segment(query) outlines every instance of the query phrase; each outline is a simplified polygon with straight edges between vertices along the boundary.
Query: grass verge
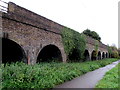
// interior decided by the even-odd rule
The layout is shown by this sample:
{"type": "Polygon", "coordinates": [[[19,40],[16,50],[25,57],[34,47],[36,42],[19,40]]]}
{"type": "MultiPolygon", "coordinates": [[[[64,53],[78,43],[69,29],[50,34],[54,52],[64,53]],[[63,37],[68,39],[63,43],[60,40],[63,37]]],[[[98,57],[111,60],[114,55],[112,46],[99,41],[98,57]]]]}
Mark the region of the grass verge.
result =
{"type": "Polygon", "coordinates": [[[115,61],[117,61],[117,59],[103,59],[105,60],[91,61],[79,63],[43,63],[32,65],[28,65],[21,62],[21,63],[19,62],[11,64],[7,64],[4,68],[4,64],[1,65],[2,73],[2,88],[6,89],[7,88],[52,88],[59,84],[63,83],[64,82],[72,79],[86,73],[90,71],[92,71],[99,68],[109,64],[115,61]]]}
{"type": "MultiPolygon", "coordinates": [[[[118,71],[118,65],[120,67],[120,62],[117,66],[112,69],[106,73],[102,80],[100,80],[96,86],[96,88],[114,88],[118,88],[118,78],[119,80],[118,71]]],[[[116,90],[117,90],[118,89],[116,89],[116,90]]]]}

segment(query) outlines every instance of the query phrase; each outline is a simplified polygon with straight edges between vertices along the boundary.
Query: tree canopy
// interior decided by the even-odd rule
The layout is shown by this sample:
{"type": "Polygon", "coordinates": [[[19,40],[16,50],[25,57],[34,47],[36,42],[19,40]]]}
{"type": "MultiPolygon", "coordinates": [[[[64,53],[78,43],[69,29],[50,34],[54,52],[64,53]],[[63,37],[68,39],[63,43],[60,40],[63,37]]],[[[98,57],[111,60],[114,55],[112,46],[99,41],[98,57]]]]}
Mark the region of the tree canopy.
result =
{"type": "Polygon", "coordinates": [[[92,31],[88,29],[87,29],[83,31],[83,35],[84,34],[93,38],[99,41],[101,40],[101,37],[94,31],[92,31]]]}

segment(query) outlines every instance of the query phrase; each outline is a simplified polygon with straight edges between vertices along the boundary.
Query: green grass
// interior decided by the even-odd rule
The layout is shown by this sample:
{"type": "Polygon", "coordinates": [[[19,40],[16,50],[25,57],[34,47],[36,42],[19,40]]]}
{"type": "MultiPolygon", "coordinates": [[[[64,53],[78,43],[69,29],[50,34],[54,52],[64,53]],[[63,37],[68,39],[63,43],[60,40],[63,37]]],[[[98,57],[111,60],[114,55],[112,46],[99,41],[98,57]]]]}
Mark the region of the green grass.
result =
{"type": "Polygon", "coordinates": [[[100,80],[96,86],[96,88],[118,88],[118,77],[119,79],[118,74],[118,66],[120,66],[120,64],[118,64],[118,65],[106,73],[102,80],[100,80]]]}
{"type": "Polygon", "coordinates": [[[43,63],[32,65],[28,65],[21,62],[21,63],[19,62],[11,64],[7,64],[4,68],[4,64],[1,65],[2,73],[2,88],[35,88],[52,88],[59,84],[63,83],[64,82],[72,79],[86,73],[90,71],[92,71],[99,68],[111,63],[115,61],[117,61],[117,59],[106,59],[102,60],[96,61],[91,61],[79,63],[47,63],[43,63]]]}

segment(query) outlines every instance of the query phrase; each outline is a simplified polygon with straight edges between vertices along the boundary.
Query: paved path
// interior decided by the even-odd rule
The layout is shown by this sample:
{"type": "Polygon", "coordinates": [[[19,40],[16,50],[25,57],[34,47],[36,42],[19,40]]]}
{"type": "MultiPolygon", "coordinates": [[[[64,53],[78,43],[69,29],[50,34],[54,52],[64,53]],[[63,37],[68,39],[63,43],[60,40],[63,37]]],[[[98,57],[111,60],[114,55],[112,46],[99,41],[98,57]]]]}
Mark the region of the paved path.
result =
{"type": "Polygon", "coordinates": [[[115,62],[114,62],[111,64],[104,67],[103,67],[91,72],[89,72],[85,74],[70,81],[66,82],[63,84],[57,86],[54,88],[94,88],[97,82],[102,79],[106,72],[108,71],[117,65],[120,61],[120,60],[115,62]]]}

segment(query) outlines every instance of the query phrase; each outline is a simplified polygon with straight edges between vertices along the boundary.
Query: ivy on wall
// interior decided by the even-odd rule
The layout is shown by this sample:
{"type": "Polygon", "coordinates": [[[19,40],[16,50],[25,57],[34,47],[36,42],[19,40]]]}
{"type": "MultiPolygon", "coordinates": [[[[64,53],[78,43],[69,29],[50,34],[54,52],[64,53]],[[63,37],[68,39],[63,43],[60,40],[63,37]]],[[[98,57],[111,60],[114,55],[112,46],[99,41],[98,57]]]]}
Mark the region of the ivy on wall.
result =
{"type": "Polygon", "coordinates": [[[80,33],[73,30],[69,28],[65,27],[64,28],[62,31],[62,39],[64,47],[67,57],[68,60],[71,61],[79,61],[83,59],[84,58],[84,54],[83,56],[86,46],[86,40],[84,34],[80,34],[80,33]]]}
{"type": "Polygon", "coordinates": [[[97,39],[95,42],[95,52],[94,57],[97,57],[98,56],[98,52],[99,42],[97,39]]]}

